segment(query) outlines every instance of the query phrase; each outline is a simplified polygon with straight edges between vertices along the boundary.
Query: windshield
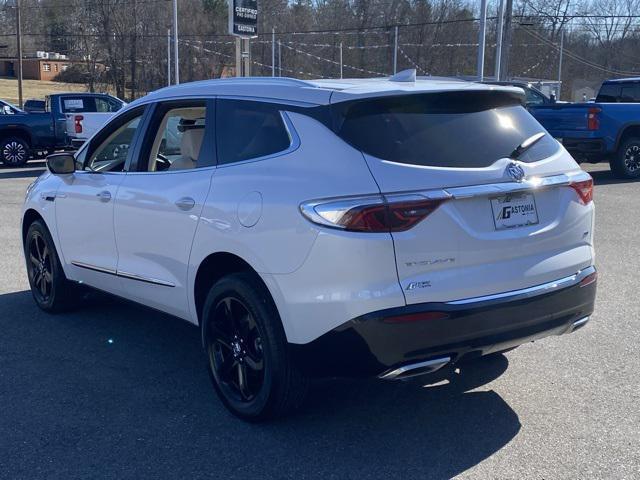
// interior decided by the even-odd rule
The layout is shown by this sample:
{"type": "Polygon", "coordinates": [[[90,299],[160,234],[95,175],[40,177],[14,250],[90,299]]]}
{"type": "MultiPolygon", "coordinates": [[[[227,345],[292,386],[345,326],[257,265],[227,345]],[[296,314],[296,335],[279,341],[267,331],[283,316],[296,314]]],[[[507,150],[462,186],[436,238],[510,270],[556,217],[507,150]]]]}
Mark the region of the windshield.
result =
{"type": "MultiPolygon", "coordinates": [[[[508,92],[481,92],[475,91],[404,95],[346,102],[334,106],[334,124],[338,135],[353,146],[366,153],[384,160],[414,165],[441,167],[476,168],[489,166],[499,159],[507,157],[524,141],[536,134],[545,131],[520,103],[520,98],[508,92]]],[[[518,157],[522,162],[534,162],[550,156],[559,149],[558,143],[547,134],[518,157]]]]}

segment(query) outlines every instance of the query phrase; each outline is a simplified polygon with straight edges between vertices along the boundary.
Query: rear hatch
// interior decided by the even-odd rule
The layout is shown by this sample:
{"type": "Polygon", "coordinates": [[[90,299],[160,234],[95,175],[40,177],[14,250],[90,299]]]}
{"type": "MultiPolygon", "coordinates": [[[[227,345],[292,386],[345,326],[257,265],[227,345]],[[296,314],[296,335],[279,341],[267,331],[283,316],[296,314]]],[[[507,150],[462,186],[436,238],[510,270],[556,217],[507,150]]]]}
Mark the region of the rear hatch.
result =
{"type": "Polygon", "coordinates": [[[592,263],[591,234],[593,209],[589,198],[579,196],[579,187],[591,186],[590,177],[581,170],[570,156],[521,105],[521,98],[509,91],[454,91],[368,98],[338,103],[332,106],[334,127],[339,136],[362,152],[373,175],[388,202],[403,201],[410,206],[415,199],[431,199],[431,207],[425,206],[426,216],[410,227],[392,231],[399,280],[408,303],[460,300],[529,287],[569,276],[592,263]],[[538,139],[529,148],[516,150],[532,138],[538,139]]]}

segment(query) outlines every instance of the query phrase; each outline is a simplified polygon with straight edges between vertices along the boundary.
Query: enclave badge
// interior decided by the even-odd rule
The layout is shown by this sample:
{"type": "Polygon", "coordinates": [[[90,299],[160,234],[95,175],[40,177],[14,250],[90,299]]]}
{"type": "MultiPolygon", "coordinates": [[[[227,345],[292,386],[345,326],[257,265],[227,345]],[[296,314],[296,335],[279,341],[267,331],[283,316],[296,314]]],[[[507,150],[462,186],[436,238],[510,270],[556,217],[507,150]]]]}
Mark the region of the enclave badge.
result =
{"type": "Polygon", "coordinates": [[[521,182],[525,176],[525,172],[523,168],[518,164],[512,161],[506,168],[506,173],[511,177],[518,182],[521,182]]]}

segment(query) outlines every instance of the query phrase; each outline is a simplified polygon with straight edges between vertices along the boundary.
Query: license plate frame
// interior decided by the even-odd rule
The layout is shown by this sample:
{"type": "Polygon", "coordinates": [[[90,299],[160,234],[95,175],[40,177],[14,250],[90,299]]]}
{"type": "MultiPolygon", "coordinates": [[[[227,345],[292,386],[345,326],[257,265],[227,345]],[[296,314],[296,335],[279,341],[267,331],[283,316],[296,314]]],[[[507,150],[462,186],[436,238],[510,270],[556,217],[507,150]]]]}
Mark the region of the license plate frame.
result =
{"type": "Polygon", "coordinates": [[[493,196],[489,200],[491,207],[494,226],[496,231],[501,231],[530,226],[539,224],[539,216],[535,196],[533,192],[519,192],[493,196]]]}

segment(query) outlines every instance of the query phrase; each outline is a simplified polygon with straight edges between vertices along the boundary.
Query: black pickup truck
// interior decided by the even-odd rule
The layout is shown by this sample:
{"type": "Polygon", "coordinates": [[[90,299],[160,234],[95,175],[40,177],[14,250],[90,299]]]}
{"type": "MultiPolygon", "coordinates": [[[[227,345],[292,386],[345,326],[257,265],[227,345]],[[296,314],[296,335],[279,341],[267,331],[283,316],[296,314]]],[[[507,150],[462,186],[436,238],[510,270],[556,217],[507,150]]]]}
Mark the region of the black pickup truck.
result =
{"type": "Polygon", "coordinates": [[[81,103],[95,105],[102,104],[111,105],[109,112],[113,112],[122,107],[125,103],[109,95],[96,93],[65,93],[49,95],[45,100],[45,111],[27,112],[12,106],[4,107],[0,106],[0,160],[5,166],[18,167],[23,165],[38,152],[49,152],[62,149],[72,148],[72,143],[67,131],[69,115],[73,114],[75,110],[66,108],[81,103]]]}

